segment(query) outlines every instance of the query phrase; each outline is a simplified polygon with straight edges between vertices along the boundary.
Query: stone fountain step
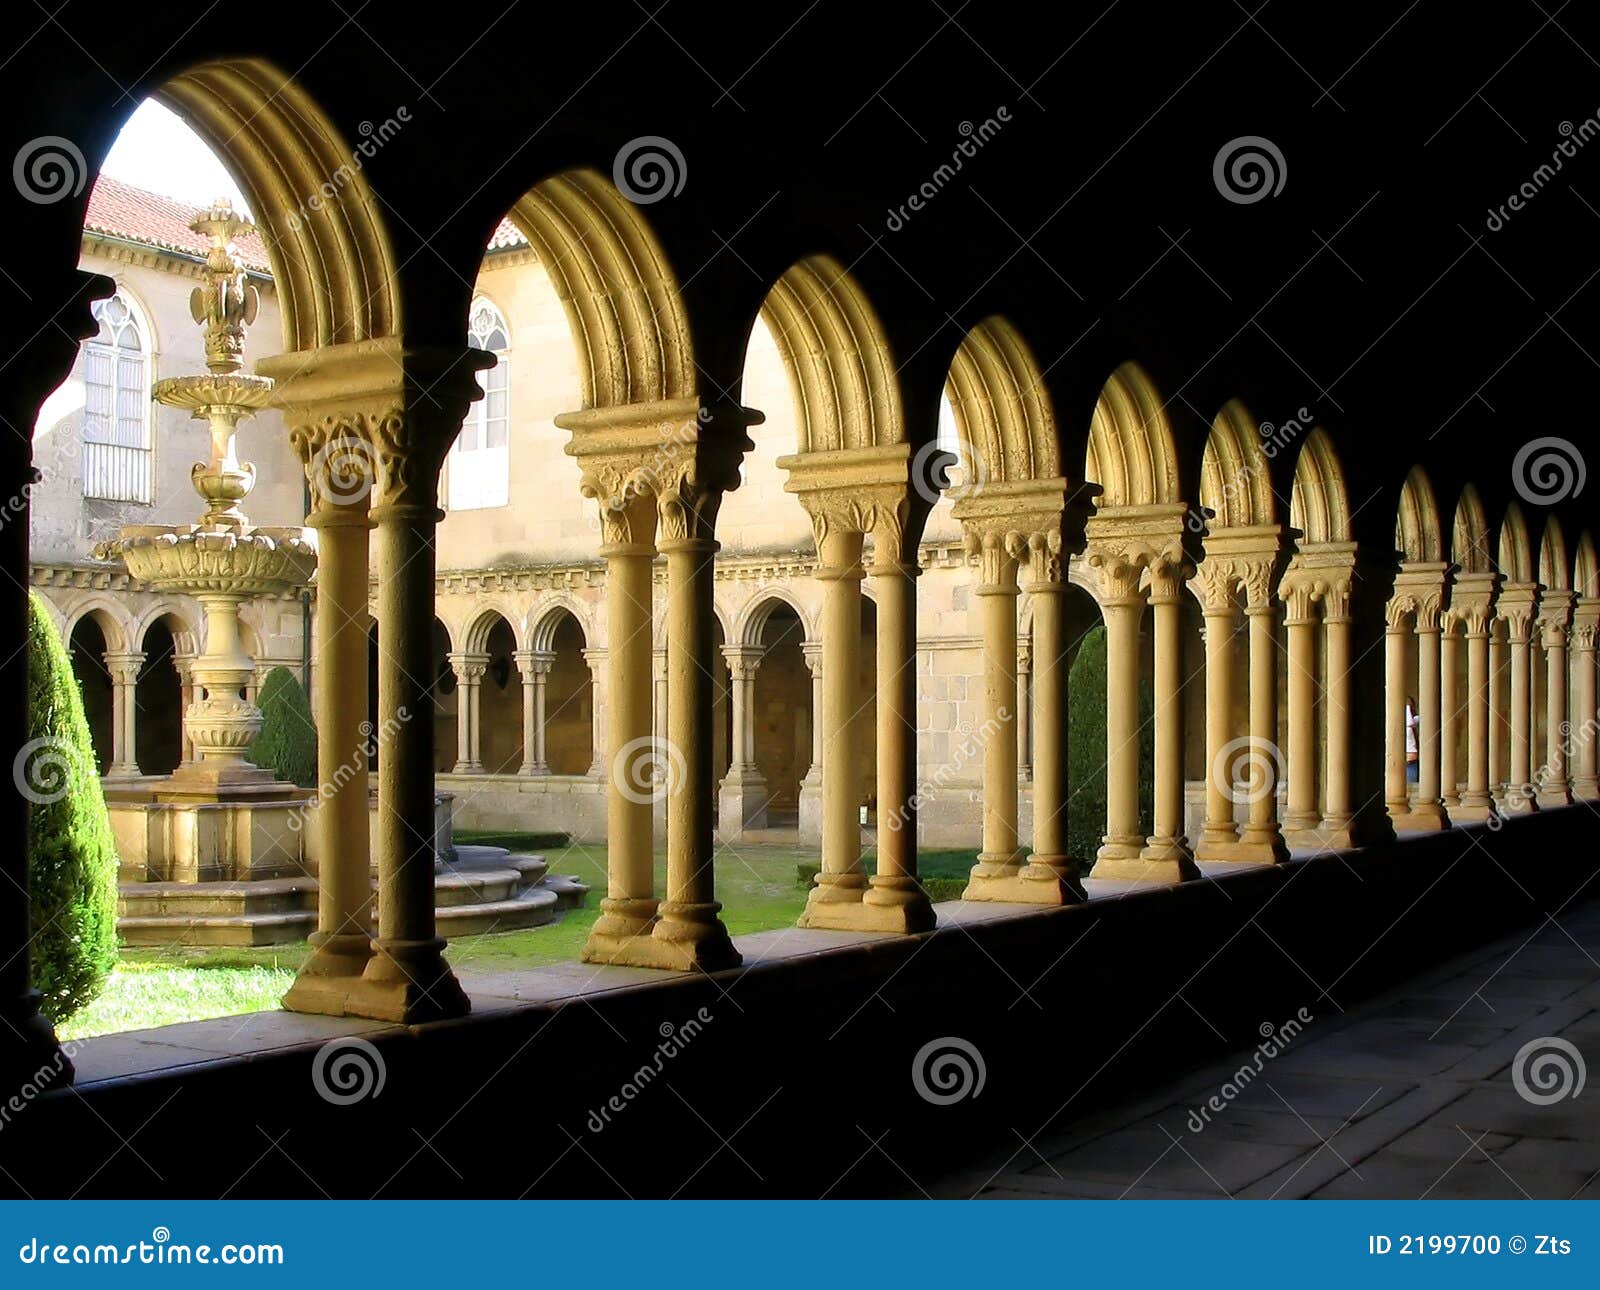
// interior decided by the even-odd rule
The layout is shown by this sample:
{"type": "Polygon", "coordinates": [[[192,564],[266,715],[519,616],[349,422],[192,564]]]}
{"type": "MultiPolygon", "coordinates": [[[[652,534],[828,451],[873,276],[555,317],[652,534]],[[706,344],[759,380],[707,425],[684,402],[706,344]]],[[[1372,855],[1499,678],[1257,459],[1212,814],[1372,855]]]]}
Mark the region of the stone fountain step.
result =
{"type": "Polygon", "coordinates": [[[316,926],[316,914],[313,909],[286,913],[251,913],[236,915],[187,915],[131,916],[118,918],[118,933],[124,944],[143,946],[260,946],[304,940],[316,926]]]}
{"type": "Polygon", "coordinates": [[[507,901],[515,898],[525,885],[519,872],[512,868],[474,870],[469,872],[453,872],[448,868],[435,877],[435,904],[437,910],[507,901]]]}
{"type": "Polygon", "coordinates": [[[308,876],[267,880],[194,883],[162,882],[126,882],[119,885],[118,912],[121,919],[149,920],[166,917],[193,918],[292,914],[315,909],[317,884],[308,876]]]}
{"type": "Polygon", "coordinates": [[[560,898],[555,891],[537,888],[509,900],[437,908],[436,927],[440,936],[451,937],[492,932],[503,932],[539,926],[554,921],[560,906],[560,898]]]}

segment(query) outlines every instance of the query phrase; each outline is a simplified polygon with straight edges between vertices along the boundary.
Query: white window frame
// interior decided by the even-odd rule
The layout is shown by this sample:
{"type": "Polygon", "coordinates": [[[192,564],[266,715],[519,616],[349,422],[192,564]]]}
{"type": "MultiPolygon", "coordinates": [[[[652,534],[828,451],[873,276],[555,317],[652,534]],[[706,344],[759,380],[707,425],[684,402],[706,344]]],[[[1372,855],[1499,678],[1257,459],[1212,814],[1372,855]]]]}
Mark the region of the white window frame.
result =
{"type": "Polygon", "coordinates": [[[154,457],[151,396],[154,354],[153,335],[140,306],[120,285],[112,296],[91,306],[101,332],[83,344],[80,360],[84,391],[82,434],[82,491],[84,498],[150,505],[154,502],[154,457]],[[109,369],[109,381],[91,381],[91,373],[102,364],[109,369]],[[106,316],[119,304],[127,317],[114,324],[106,316]],[[103,406],[97,407],[96,389],[108,391],[103,406]],[[120,343],[130,333],[137,344],[132,348],[120,343]]]}
{"type": "Polygon", "coordinates": [[[446,509],[451,511],[499,508],[509,505],[510,370],[511,336],[502,312],[486,296],[474,299],[469,316],[468,345],[494,353],[497,365],[476,374],[484,396],[470,405],[448,461],[446,509]]]}

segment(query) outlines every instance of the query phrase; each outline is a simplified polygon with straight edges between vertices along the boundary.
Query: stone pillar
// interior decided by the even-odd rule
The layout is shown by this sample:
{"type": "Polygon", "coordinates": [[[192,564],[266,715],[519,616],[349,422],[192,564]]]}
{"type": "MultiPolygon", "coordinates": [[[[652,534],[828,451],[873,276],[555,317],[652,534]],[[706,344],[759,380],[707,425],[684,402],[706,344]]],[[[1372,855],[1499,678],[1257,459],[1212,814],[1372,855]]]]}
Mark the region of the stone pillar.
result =
{"type": "Polygon", "coordinates": [[[1504,808],[1507,814],[1521,814],[1537,809],[1536,796],[1532,782],[1530,664],[1530,630],[1536,604],[1536,591],[1509,586],[1502,597],[1500,612],[1506,623],[1510,674],[1509,699],[1509,718],[1510,736],[1504,808]]]}
{"type": "Polygon", "coordinates": [[[678,783],[668,785],[666,894],[651,936],[667,967],[713,971],[739,965],[740,958],[719,915],[721,906],[715,899],[713,844],[715,802],[710,731],[713,703],[714,558],[719,546],[712,534],[723,491],[738,483],[738,461],[748,439],[702,431],[693,459],[678,459],[658,491],[659,548],[667,558],[668,754],[684,771],[678,783]]]}
{"type": "Polygon", "coordinates": [[[1016,669],[1018,697],[1016,730],[1019,785],[1026,785],[1033,780],[1033,734],[1032,721],[1033,699],[1032,686],[1033,642],[1019,637],[1016,669]]]}
{"type": "Polygon", "coordinates": [[[607,892],[582,954],[584,961],[654,965],[657,959],[651,937],[658,908],[654,880],[653,805],[680,775],[664,733],[654,731],[651,714],[653,585],[652,566],[655,556],[656,507],[653,497],[626,493],[597,494],[595,480],[586,474],[583,491],[599,498],[602,535],[601,553],[606,562],[606,665],[610,672],[613,712],[605,730],[610,744],[599,746],[601,767],[607,769],[607,892]]]}
{"type": "Polygon", "coordinates": [[[1351,776],[1352,731],[1351,640],[1350,589],[1346,586],[1328,588],[1323,600],[1325,746],[1322,836],[1327,847],[1342,850],[1354,845],[1355,813],[1351,776]]]}
{"type": "Polygon", "coordinates": [[[1232,674],[1236,576],[1230,563],[1209,555],[1198,567],[1192,584],[1202,606],[1205,653],[1206,774],[1205,779],[1205,814],[1202,834],[1195,847],[1195,859],[1209,861],[1234,860],[1239,838],[1234,812],[1232,773],[1234,764],[1227,751],[1232,737],[1232,674]]]}
{"type": "Polygon", "coordinates": [[[282,1002],[291,1011],[341,1014],[370,960],[373,910],[370,845],[368,676],[368,625],[371,459],[365,441],[346,427],[295,427],[290,436],[306,470],[312,500],[307,525],[318,532],[318,555],[313,626],[318,673],[311,695],[317,734],[319,797],[311,823],[318,835],[318,926],[309,939],[312,951],[282,1002]],[[355,476],[344,476],[340,465],[354,466],[355,476]]]}
{"type": "Polygon", "coordinates": [[[1570,590],[1547,590],[1542,596],[1538,621],[1540,636],[1546,655],[1546,741],[1545,762],[1538,784],[1538,804],[1543,808],[1569,805],[1573,799],[1568,776],[1568,738],[1571,728],[1568,706],[1568,639],[1574,596],[1570,590]]]}
{"type": "Polygon", "coordinates": [[[973,867],[965,899],[983,899],[983,888],[992,881],[1013,885],[1021,870],[1022,853],[1018,843],[1017,741],[1010,728],[1017,712],[1017,559],[1021,542],[1013,535],[1000,532],[985,533],[978,548],[979,580],[973,591],[979,600],[983,642],[984,678],[982,849],[973,867]]]}
{"type": "Polygon", "coordinates": [[[1597,625],[1600,621],[1600,599],[1581,597],[1576,602],[1571,639],[1571,658],[1573,671],[1572,718],[1572,749],[1574,770],[1571,785],[1572,796],[1579,801],[1600,801],[1600,775],[1597,771],[1597,745],[1600,741],[1600,731],[1597,727],[1596,670],[1597,625]]]}
{"type": "Polygon", "coordinates": [[[1136,880],[1146,876],[1146,866],[1141,857],[1146,838],[1140,826],[1139,779],[1139,636],[1144,597],[1140,584],[1143,564],[1116,553],[1100,553],[1091,543],[1088,561],[1102,573],[1101,609],[1105,623],[1107,655],[1106,702],[1106,829],[1090,878],[1136,880]]]}
{"type": "Polygon", "coordinates": [[[1487,753],[1487,769],[1489,788],[1492,798],[1501,798],[1507,782],[1510,734],[1502,681],[1504,676],[1508,685],[1508,647],[1504,634],[1494,626],[1501,621],[1497,615],[1492,617],[1487,646],[1488,680],[1489,734],[1487,753]]]}
{"type": "Polygon", "coordinates": [[[1034,743],[1033,851],[1016,882],[1016,896],[1029,903],[1060,904],[1083,899],[1076,860],[1068,854],[1067,821],[1069,794],[1067,753],[1068,667],[1066,662],[1065,573],[1058,535],[1036,535],[1030,538],[1026,585],[1033,604],[1032,696],[1034,743]]]}
{"type": "Polygon", "coordinates": [[[718,830],[725,840],[737,837],[746,829],[762,829],[767,823],[768,787],[756,764],[755,739],[755,681],[764,651],[759,645],[724,645],[722,653],[729,669],[733,731],[729,770],[718,789],[718,830]]]}
{"type": "Polygon", "coordinates": [[[1441,803],[1440,748],[1441,736],[1441,607],[1443,586],[1442,581],[1417,598],[1415,616],[1418,667],[1417,706],[1418,779],[1416,795],[1403,821],[1406,831],[1437,830],[1448,826],[1449,822],[1441,803]]]}
{"type": "Polygon", "coordinates": [[[1282,773],[1283,751],[1278,747],[1277,647],[1272,596],[1273,558],[1248,561],[1243,570],[1249,638],[1250,783],[1248,793],[1248,817],[1240,836],[1240,859],[1258,863],[1276,863],[1289,857],[1277,816],[1279,779],[1282,773]]]}
{"type": "Polygon", "coordinates": [[[1384,654],[1385,666],[1384,705],[1385,719],[1384,762],[1385,805],[1390,818],[1399,823],[1410,813],[1406,749],[1406,654],[1413,635],[1409,621],[1414,610],[1410,601],[1396,598],[1388,604],[1384,654]]]}
{"type": "Polygon", "coordinates": [[[457,718],[458,758],[452,772],[456,774],[484,774],[481,756],[481,681],[487,669],[488,654],[456,652],[447,656],[457,682],[457,718]]]}
{"type": "Polygon", "coordinates": [[[858,787],[859,765],[855,741],[859,725],[854,719],[859,702],[855,683],[860,671],[862,533],[819,525],[817,579],[823,583],[821,630],[824,680],[820,726],[822,733],[822,863],[800,921],[800,926],[830,926],[838,913],[825,906],[859,903],[866,887],[861,865],[858,787]]]}
{"type": "Polygon", "coordinates": [[[916,585],[919,569],[914,559],[905,559],[894,532],[881,528],[876,535],[871,573],[876,600],[876,695],[877,867],[860,904],[861,927],[900,933],[926,932],[936,924],[932,905],[917,879],[916,585]]]}
{"type": "Polygon", "coordinates": [[[137,683],[145,661],[145,653],[138,651],[105,654],[105,662],[113,684],[113,748],[111,761],[105,773],[106,778],[139,776],[136,741],[137,725],[137,683]]]}
{"type": "Polygon", "coordinates": [[[1492,783],[1490,776],[1491,730],[1488,601],[1486,597],[1483,602],[1463,610],[1467,664],[1467,781],[1452,815],[1459,820],[1487,820],[1493,812],[1492,783]]]}
{"type": "Polygon", "coordinates": [[[554,660],[553,653],[533,650],[516,650],[514,657],[522,681],[523,723],[523,760],[518,773],[524,776],[546,776],[550,773],[547,759],[546,730],[547,684],[554,660]]]}
{"type": "MultiPolygon", "coordinates": [[[[174,663],[180,678],[180,699],[183,713],[186,713],[189,707],[197,698],[197,689],[192,670],[194,655],[183,655],[174,657],[174,663]]],[[[186,720],[182,723],[181,738],[181,762],[186,765],[193,763],[197,756],[192,733],[189,728],[189,724],[186,720]]]]}
{"type": "Polygon", "coordinates": [[[1146,880],[1173,882],[1197,875],[1184,829],[1182,614],[1181,603],[1184,583],[1193,571],[1180,557],[1163,556],[1151,562],[1149,592],[1154,628],[1154,773],[1153,829],[1142,852],[1146,880]]]}
{"type": "Polygon", "coordinates": [[[1317,766],[1318,734],[1316,727],[1317,661],[1317,610],[1311,587],[1286,579],[1282,593],[1286,605],[1285,630],[1287,641],[1287,802],[1283,825],[1287,845],[1294,847],[1317,846],[1321,840],[1315,835],[1320,822],[1317,766]]]}
{"type": "Polygon", "coordinates": [[[811,677],[812,700],[811,705],[812,761],[800,785],[799,796],[799,834],[801,841],[820,847],[822,836],[822,786],[823,730],[822,717],[825,701],[822,668],[822,645],[820,641],[809,640],[802,643],[802,655],[811,677]]]}
{"type": "Polygon", "coordinates": [[[1442,616],[1439,643],[1439,704],[1440,716],[1439,739],[1439,776],[1441,799],[1448,815],[1459,809],[1461,789],[1458,750],[1460,739],[1460,712],[1462,707],[1458,679],[1460,639],[1456,631],[1458,618],[1452,613],[1442,616]]]}
{"type": "Polygon", "coordinates": [[[610,765],[606,750],[610,746],[609,735],[611,692],[612,685],[608,684],[612,679],[607,666],[608,650],[597,647],[587,647],[580,652],[591,673],[591,735],[592,761],[587,773],[590,778],[606,778],[610,765]]]}

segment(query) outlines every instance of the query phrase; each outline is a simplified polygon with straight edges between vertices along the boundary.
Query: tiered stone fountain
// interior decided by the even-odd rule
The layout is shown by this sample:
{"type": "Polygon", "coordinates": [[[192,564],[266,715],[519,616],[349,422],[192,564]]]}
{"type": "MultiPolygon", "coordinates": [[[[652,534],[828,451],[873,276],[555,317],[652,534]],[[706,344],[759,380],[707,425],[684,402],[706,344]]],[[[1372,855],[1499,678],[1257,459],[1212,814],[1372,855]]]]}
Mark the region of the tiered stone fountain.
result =
{"type": "MultiPolygon", "coordinates": [[[[184,727],[197,755],[169,776],[107,787],[107,798],[120,855],[119,930],[128,943],[256,944],[300,940],[316,925],[315,807],[318,797],[249,762],[246,752],[262,727],[262,712],[246,697],[255,662],[241,645],[239,608],[252,598],[279,595],[310,583],[316,564],[314,534],[303,527],[255,527],[240,507],[255,485],[255,467],[237,456],[238,427],[268,404],[274,382],[242,370],[245,336],[257,313],[258,297],[236,257],[233,242],[253,226],[220,200],[189,225],[211,240],[202,284],[191,296],[191,312],[204,331],[207,373],[162,380],[152,390],[158,403],[188,410],[210,428],[210,460],[193,466],[192,483],[206,507],[198,522],[184,527],[130,525],[95,551],[99,558],[122,562],[133,577],[152,589],[192,597],[201,604],[206,625],[204,647],[190,667],[198,695],[184,713],[184,727]]],[[[439,801],[438,922],[442,934],[508,930],[551,921],[560,909],[581,905],[587,887],[567,876],[548,875],[544,857],[509,854],[504,848],[451,846],[449,794],[439,801]]]]}

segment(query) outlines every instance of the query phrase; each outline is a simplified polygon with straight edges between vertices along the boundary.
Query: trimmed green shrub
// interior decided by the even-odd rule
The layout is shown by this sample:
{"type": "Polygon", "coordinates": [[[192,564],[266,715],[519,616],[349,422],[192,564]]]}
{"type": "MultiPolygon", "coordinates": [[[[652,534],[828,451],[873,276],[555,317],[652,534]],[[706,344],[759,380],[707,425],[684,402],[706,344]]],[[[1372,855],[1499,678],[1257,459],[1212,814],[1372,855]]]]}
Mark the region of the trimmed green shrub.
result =
{"type": "Polygon", "coordinates": [[[507,831],[485,830],[455,830],[452,841],[466,845],[477,845],[502,847],[513,853],[523,853],[565,849],[572,844],[571,834],[558,831],[507,831]]]}
{"type": "Polygon", "coordinates": [[[263,714],[263,726],[250,747],[248,757],[256,766],[273,771],[280,780],[307,788],[317,786],[317,739],[313,716],[306,694],[292,672],[282,666],[271,668],[262,684],[257,702],[263,714]]]}
{"type": "MultiPolygon", "coordinates": [[[[1081,861],[1092,862],[1104,836],[1106,811],[1106,636],[1103,624],[1093,627],[1083,638],[1069,675],[1068,754],[1068,854],[1081,861]]],[[[1141,817],[1149,820],[1153,799],[1153,695],[1149,683],[1141,679],[1139,690],[1139,776],[1141,817]]]]}
{"type": "Polygon", "coordinates": [[[53,1023],[64,1021],[99,995],[117,959],[116,916],[118,859],[79,688],[65,646],[40,599],[31,593],[28,633],[28,742],[16,770],[18,783],[28,801],[28,847],[32,978],[42,995],[41,1010],[53,1023]]]}

